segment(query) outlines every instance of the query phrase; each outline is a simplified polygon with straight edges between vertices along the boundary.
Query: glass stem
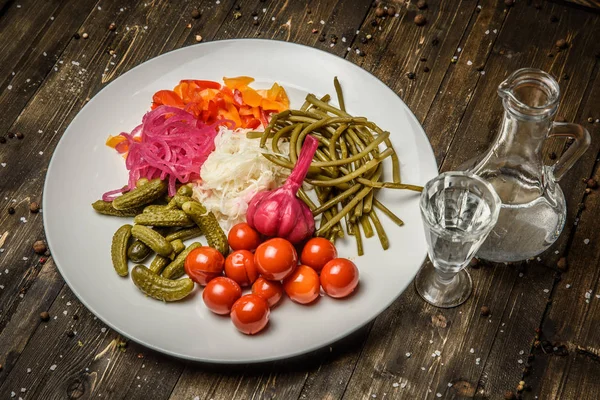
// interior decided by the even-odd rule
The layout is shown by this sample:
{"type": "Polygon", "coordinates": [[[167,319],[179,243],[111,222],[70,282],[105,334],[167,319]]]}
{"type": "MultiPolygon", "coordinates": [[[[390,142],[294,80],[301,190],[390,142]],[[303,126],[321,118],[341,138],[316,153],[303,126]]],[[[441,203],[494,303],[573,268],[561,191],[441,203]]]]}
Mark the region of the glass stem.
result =
{"type": "Polygon", "coordinates": [[[447,271],[443,271],[437,268],[435,269],[436,273],[435,278],[437,282],[438,283],[443,286],[447,286],[448,285],[453,281],[455,276],[456,276],[456,272],[447,271]]]}

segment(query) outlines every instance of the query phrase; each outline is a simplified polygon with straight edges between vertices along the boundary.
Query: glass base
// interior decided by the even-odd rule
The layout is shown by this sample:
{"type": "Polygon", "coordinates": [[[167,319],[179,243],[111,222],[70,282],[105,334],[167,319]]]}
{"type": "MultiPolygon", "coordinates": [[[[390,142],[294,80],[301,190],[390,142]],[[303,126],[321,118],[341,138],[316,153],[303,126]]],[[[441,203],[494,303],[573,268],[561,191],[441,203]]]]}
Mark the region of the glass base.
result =
{"type": "Polygon", "coordinates": [[[471,295],[473,288],[472,280],[465,268],[460,271],[447,283],[442,282],[436,270],[431,262],[427,261],[418,273],[415,279],[415,289],[420,296],[431,305],[441,308],[451,308],[463,304],[471,295]]]}

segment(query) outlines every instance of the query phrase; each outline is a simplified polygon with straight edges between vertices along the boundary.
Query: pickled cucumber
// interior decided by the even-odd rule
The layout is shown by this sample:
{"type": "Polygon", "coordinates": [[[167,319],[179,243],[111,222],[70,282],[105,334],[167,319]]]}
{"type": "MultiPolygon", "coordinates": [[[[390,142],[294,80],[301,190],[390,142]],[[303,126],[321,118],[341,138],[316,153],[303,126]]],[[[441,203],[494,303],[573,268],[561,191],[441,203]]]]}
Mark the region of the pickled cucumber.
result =
{"type": "Polygon", "coordinates": [[[166,236],[167,241],[173,241],[177,239],[181,239],[183,241],[201,236],[202,235],[202,231],[199,227],[195,226],[196,227],[187,228],[176,231],[166,236]]]}
{"type": "Polygon", "coordinates": [[[139,240],[136,239],[127,249],[127,257],[132,261],[137,263],[141,262],[151,253],[151,249],[145,244],[139,240]]]}
{"type": "Polygon", "coordinates": [[[140,187],[148,183],[149,183],[149,179],[143,177],[139,179],[138,179],[136,183],[136,187],[140,187]]]}
{"type": "Polygon", "coordinates": [[[177,255],[185,249],[185,245],[183,243],[180,239],[173,240],[171,243],[175,251],[168,257],[164,257],[157,254],[151,263],[149,269],[155,273],[160,274],[165,267],[173,260],[175,259],[177,255]]]}
{"type": "Polygon", "coordinates": [[[112,203],[113,207],[118,210],[121,210],[140,207],[150,203],[159,198],[167,191],[168,186],[166,181],[162,181],[159,179],[155,179],[122,195],[114,199],[112,203]]]}
{"type": "Polygon", "coordinates": [[[101,214],[122,217],[134,217],[141,212],[141,208],[126,209],[122,210],[118,210],[113,207],[112,202],[106,202],[102,200],[99,200],[91,204],[94,210],[101,214]]]}
{"type": "Polygon", "coordinates": [[[176,227],[185,227],[195,224],[187,215],[187,214],[180,210],[166,210],[161,212],[145,212],[136,216],[133,221],[137,224],[149,226],[176,227]]]}
{"type": "Polygon", "coordinates": [[[154,230],[146,226],[142,225],[134,225],[131,230],[131,234],[137,239],[141,241],[157,253],[163,256],[167,257],[173,252],[173,248],[170,242],[165,239],[161,234],[154,230]]]}
{"type": "Polygon", "coordinates": [[[182,276],[185,272],[184,267],[185,260],[188,254],[193,250],[202,246],[200,242],[195,242],[191,244],[176,257],[162,272],[162,276],[169,279],[176,279],[182,276]]]}
{"type": "Polygon", "coordinates": [[[128,275],[128,268],[127,249],[129,238],[131,237],[132,225],[127,224],[120,227],[113,236],[111,247],[111,257],[114,269],[119,275],[124,277],[128,275]]]}
{"type": "Polygon", "coordinates": [[[218,250],[225,258],[229,251],[227,236],[220,226],[215,216],[212,212],[208,212],[204,206],[198,202],[194,201],[188,201],[182,205],[182,209],[202,230],[207,240],[208,245],[218,250]]]}
{"type": "Polygon", "coordinates": [[[166,205],[161,205],[151,204],[153,205],[149,205],[143,208],[143,213],[151,213],[164,212],[169,210],[166,205]]]}
{"type": "Polygon", "coordinates": [[[178,208],[181,208],[184,203],[190,201],[194,201],[192,197],[178,194],[176,195],[175,195],[173,199],[175,202],[178,208]]]}
{"type": "Polygon", "coordinates": [[[177,194],[183,196],[187,196],[191,197],[193,193],[193,192],[192,188],[188,185],[183,185],[177,190],[177,194]]]}
{"type": "Polygon", "coordinates": [[[158,275],[143,265],[136,265],[132,271],[132,279],[135,285],[145,294],[150,297],[163,301],[168,302],[181,300],[191,293],[194,287],[192,279],[186,278],[179,280],[173,280],[167,279],[158,275]]]}

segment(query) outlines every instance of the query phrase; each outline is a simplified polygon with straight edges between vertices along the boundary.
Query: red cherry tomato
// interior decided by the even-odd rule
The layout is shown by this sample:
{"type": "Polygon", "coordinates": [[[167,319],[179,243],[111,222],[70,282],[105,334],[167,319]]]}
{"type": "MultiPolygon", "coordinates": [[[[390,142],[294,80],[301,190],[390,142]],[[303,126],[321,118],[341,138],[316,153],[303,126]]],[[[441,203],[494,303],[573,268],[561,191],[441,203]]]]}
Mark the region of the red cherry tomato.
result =
{"type": "Polygon", "coordinates": [[[259,272],[265,279],[272,280],[282,280],[289,276],[297,266],[298,259],[296,251],[293,245],[287,240],[280,238],[275,238],[267,241],[258,246],[255,253],[255,264],[259,272]]]}
{"type": "Polygon", "coordinates": [[[281,284],[277,281],[269,281],[261,277],[259,277],[252,286],[252,293],[261,297],[267,301],[269,306],[272,307],[278,303],[281,299],[283,294],[283,288],[281,284]]]}
{"type": "Polygon", "coordinates": [[[320,279],[321,285],[326,294],[332,297],[337,298],[345,297],[352,293],[358,284],[359,276],[359,271],[355,264],[349,260],[342,258],[337,258],[328,262],[323,268],[321,272],[320,279]]]}
{"type": "Polygon", "coordinates": [[[263,298],[253,294],[248,294],[243,296],[234,303],[230,315],[233,323],[239,331],[245,334],[252,335],[257,333],[263,329],[268,323],[270,311],[267,301],[263,299],[263,298]]]}
{"type": "Polygon", "coordinates": [[[242,295],[242,291],[239,285],[231,279],[226,277],[216,277],[209,282],[204,289],[202,295],[204,302],[209,310],[217,314],[224,315],[229,314],[233,305],[242,295]]]}
{"type": "Polygon", "coordinates": [[[249,250],[238,250],[231,253],[225,260],[225,275],[235,281],[241,286],[250,286],[258,277],[258,272],[256,269],[254,261],[254,256],[249,250]]]}
{"type": "Polygon", "coordinates": [[[234,250],[243,250],[254,251],[259,245],[261,241],[259,233],[251,227],[246,223],[240,223],[233,226],[229,232],[228,236],[228,240],[230,247],[234,250]]]}
{"type": "Polygon", "coordinates": [[[225,260],[221,253],[212,247],[204,246],[191,251],[185,259],[184,266],[186,274],[194,281],[201,285],[205,286],[212,279],[222,274],[225,260]]]}
{"type": "Polygon", "coordinates": [[[319,277],[315,270],[305,265],[301,265],[284,281],[283,286],[285,291],[290,298],[294,301],[301,304],[307,304],[315,300],[319,296],[320,286],[319,277]]]}
{"type": "Polygon", "coordinates": [[[337,251],[332,242],[324,238],[317,237],[309,240],[304,247],[302,251],[300,260],[302,264],[304,264],[312,268],[319,273],[326,263],[335,258],[337,258],[337,251]]]}

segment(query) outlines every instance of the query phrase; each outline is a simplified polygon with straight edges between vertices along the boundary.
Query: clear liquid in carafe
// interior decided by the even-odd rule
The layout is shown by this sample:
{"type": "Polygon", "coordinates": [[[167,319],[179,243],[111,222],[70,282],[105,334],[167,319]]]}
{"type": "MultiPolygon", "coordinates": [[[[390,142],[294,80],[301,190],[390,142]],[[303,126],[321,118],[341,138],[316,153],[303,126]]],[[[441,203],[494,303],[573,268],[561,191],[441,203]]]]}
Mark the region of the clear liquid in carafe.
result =
{"type": "Polygon", "coordinates": [[[546,249],[552,245],[560,234],[564,225],[566,209],[564,196],[559,186],[553,183],[541,188],[531,180],[529,185],[522,175],[514,171],[503,171],[502,175],[489,176],[481,175],[493,185],[502,201],[498,222],[476,255],[487,260],[499,262],[510,262],[524,260],[535,256],[540,253],[540,249],[546,249]]]}

